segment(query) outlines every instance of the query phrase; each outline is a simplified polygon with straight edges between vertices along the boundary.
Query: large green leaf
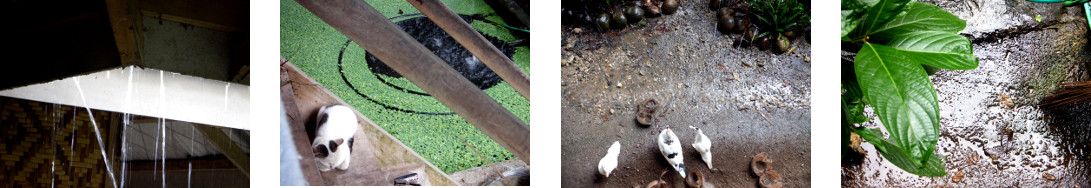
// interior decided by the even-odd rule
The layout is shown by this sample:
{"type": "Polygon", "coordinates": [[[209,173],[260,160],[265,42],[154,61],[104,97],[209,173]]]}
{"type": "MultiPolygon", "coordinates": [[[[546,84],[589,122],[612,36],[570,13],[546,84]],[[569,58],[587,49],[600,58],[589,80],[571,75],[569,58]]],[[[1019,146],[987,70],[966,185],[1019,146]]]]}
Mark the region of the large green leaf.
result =
{"type": "Polygon", "coordinates": [[[865,12],[865,7],[870,6],[878,2],[877,0],[841,0],[841,39],[847,41],[852,40],[847,38],[848,34],[856,28],[859,24],[865,12]]]}
{"type": "Polygon", "coordinates": [[[965,37],[954,33],[942,31],[918,31],[916,32],[905,33],[894,36],[887,45],[901,51],[905,56],[906,60],[939,68],[957,70],[969,70],[978,67],[978,60],[972,53],[972,46],[969,40],[965,37]]]}
{"type": "Polygon", "coordinates": [[[857,76],[857,80],[868,104],[870,104],[890,135],[890,140],[912,161],[919,161],[915,164],[924,164],[932,155],[938,139],[939,126],[938,107],[936,93],[931,82],[921,65],[910,60],[909,55],[900,50],[891,47],[864,42],[861,51],[856,55],[854,68],[857,76]]]}
{"type": "Polygon", "coordinates": [[[866,37],[868,33],[877,29],[895,19],[899,15],[904,14],[906,6],[911,0],[879,0],[877,3],[867,8],[866,14],[859,25],[850,34],[854,40],[866,37]]]}
{"type": "Polygon", "coordinates": [[[950,33],[956,33],[964,29],[966,25],[966,21],[961,19],[937,6],[929,4],[917,2],[910,2],[905,9],[905,14],[894,19],[888,23],[881,25],[877,28],[866,33],[869,37],[869,40],[880,41],[888,41],[892,37],[899,34],[921,31],[942,31],[950,33]]]}
{"type": "Polygon", "coordinates": [[[853,10],[841,10],[841,38],[846,41],[851,40],[846,37],[852,30],[858,26],[860,20],[858,16],[855,15],[853,10]]]}
{"type": "Polygon", "coordinates": [[[939,154],[931,155],[932,156],[923,162],[911,158],[904,153],[902,148],[895,144],[881,137],[882,133],[879,129],[856,128],[850,127],[851,130],[859,135],[874,146],[884,158],[896,166],[908,172],[916,175],[934,177],[939,177],[947,175],[943,161],[944,156],[939,154]]]}

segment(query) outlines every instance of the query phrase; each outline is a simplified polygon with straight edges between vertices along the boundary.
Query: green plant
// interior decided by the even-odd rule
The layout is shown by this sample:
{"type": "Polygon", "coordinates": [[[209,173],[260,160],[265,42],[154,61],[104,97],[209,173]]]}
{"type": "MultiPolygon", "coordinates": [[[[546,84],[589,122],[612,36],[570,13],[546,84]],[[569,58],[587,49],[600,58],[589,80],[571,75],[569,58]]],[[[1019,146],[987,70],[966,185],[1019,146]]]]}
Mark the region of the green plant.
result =
{"type": "MultiPolygon", "coordinates": [[[[908,0],[842,0],[842,23],[841,40],[848,50],[859,49],[853,62],[844,64],[841,87],[843,92],[841,98],[842,143],[847,146],[849,135],[854,132],[873,145],[889,162],[912,174],[934,177],[946,175],[943,155],[934,154],[939,135],[939,109],[935,89],[928,77],[925,66],[955,70],[968,70],[978,67],[978,59],[973,56],[970,40],[956,33],[965,28],[967,22],[937,6],[908,0]],[[869,120],[861,115],[866,105],[871,106],[890,137],[884,139],[882,130],[853,126],[869,120]]],[[[843,146],[842,155],[847,151],[843,146]]]]}
{"type": "Polygon", "coordinates": [[[750,6],[753,16],[759,20],[756,23],[762,31],[756,38],[764,36],[769,36],[773,38],[779,38],[780,35],[790,31],[798,31],[809,25],[810,19],[803,4],[799,3],[795,0],[749,0],[748,3],[750,6]]]}

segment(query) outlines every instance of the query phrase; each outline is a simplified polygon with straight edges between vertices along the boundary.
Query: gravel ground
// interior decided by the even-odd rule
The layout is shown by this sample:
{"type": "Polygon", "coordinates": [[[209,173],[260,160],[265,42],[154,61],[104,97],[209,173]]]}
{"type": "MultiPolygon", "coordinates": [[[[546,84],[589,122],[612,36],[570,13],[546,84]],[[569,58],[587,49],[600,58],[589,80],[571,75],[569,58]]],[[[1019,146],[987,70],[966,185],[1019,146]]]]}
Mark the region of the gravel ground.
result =
{"type": "MultiPolygon", "coordinates": [[[[1091,180],[1091,161],[1088,155],[1091,129],[1090,106],[1085,105],[1049,113],[1037,108],[1038,102],[1057,88],[1060,83],[1091,80],[1087,70],[1091,63],[1091,56],[1089,52],[1087,23],[1081,9],[1017,1],[991,0],[932,2],[968,21],[968,28],[962,32],[974,41],[974,54],[981,60],[978,69],[964,71],[943,70],[931,78],[937,90],[940,103],[941,133],[936,153],[946,155],[947,176],[933,178],[921,177],[904,172],[881,158],[871,144],[862,144],[866,154],[845,157],[842,163],[842,186],[855,187],[1037,187],[1088,187],[1091,180]],[[1033,19],[1038,16],[1043,16],[1040,23],[1033,19]]],[[[870,127],[881,126],[876,118],[862,125],[870,127]]]]}

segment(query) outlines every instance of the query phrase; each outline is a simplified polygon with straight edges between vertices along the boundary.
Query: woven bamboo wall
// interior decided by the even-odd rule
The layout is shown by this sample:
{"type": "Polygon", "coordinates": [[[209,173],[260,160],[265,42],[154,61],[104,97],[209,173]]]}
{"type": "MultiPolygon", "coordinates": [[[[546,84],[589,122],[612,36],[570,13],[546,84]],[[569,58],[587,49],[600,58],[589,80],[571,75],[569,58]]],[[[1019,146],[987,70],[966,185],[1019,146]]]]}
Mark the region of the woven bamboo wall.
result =
{"type": "MultiPolygon", "coordinates": [[[[0,146],[0,167],[3,171],[0,175],[0,187],[101,187],[106,185],[107,175],[96,135],[86,109],[10,98],[0,97],[0,146]]],[[[108,129],[112,116],[109,112],[91,110],[104,138],[108,138],[108,129]]]]}

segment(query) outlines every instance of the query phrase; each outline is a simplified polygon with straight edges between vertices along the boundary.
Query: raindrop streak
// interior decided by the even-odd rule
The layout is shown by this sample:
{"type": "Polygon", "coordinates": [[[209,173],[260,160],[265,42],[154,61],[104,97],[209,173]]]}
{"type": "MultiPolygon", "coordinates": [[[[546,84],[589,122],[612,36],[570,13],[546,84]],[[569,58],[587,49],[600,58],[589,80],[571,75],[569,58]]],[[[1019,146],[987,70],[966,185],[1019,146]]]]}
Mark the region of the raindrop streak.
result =
{"type": "MultiPolygon", "coordinates": [[[[159,134],[155,134],[156,138],[152,144],[154,146],[154,150],[152,151],[153,155],[152,162],[153,160],[153,179],[158,176],[158,171],[157,171],[159,166],[158,162],[160,161],[155,160],[159,158],[159,143],[160,136],[159,134]]],[[[157,123],[156,127],[157,128],[156,132],[160,132],[160,127],[157,123]]]]}
{"type": "MultiPolygon", "coordinates": [[[[167,140],[165,133],[165,119],[161,118],[159,118],[163,139],[162,164],[163,166],[162,171],[163,169],[162,176],[162,185],[164,188],[166,187],[165,180],[165,168],[166,138],[167,140]]],[[[161,91],[160,104],[161,108],[163,106],[165,99],[165,88],[163,76],[163,72],[164,71],[160,70],[160,82],[161,86],[160,91],[161,91]]]]}
{"type": "MultiPolygon", "coordinates": [[[[127,152],[128,148],[127,143],[127,130],[131,123],[131,115],[128,113],[123,113],[123,122],[124,124],[122,134],[122,158],[121,183],[121,187],[125,187],[126,181],[127,171],[126,162],[129,158],[127,152]]],[[[132,112],[132,88],[133,72],[136,66],[130,66],[129,69],[128,80],[128,84],[126,92],[126,104],[127,112],[132,112]]]]}
{"type": "Polygon", "coordinates": [[[57,125],[59,121],[57,117],[57,111],[58,105],[54,104],[52,110],[51,109],[52,114],[53,126],[51,132],[50,140],[52,141],[52,150],[51,171],[52,174],[50,178],[51,180],[51,188],[55,186],[55,180],[56,174],[55,176],[56,156],[57,145],[56,143],[57,129],[57,125]]]}
{"type": "Polygon", "coordinates": [[[112,185],[116,188],[118,187],[116,179],[108,160],[106,152],[99,129],[93,115],[88,107],[87,103],[79,83],[79,78],[77,77],[74,81],[76,85],[82,100],[84,104],[84,107],[88,113],[90,119],[94,129],[102,157],[109,175],[112,182],[112,185]]]}
{"type": "MultiPolygon", "coordinates": [[[[126,102],[127,112],[131,112],[132,111],[131,107],[132,95],[132,85],[133,69],[135,69],[135,67],[130,67],[130,71],[128,79],[128,85],[126,93],[126,102]]],[[[125,115],[127,116],[130,114],[126,113],[125,115]]],[[[128,122],[126,122],[126,125],[128,125],[128,122]]],[[[128,120],[127,118],[126,121],[128,120]]]]}
{"type": "Polygon", "coordinates": [[[228,105],[228,94],[229,88],[231,84],[232,83],[227,83],[225,87],[224,102],[224,110],[227,111],[228,105]]]}
{"type": "Polygon", "coordinates": [[[165,180],[165,170],[166,146],[167,138],[165,134],[166,127],[165,119],[159,117],[163,139],[162,150],[162,160],[161,164],[163,165],[161,169],[162,171],[162,185],[164,188],[166,187],[165,180]]]}
{"type": "MultiPolygon", "coordinates": [[[[190,161],[189,164],[189,169],[187,179],[187,187],[191,187],[192,179],[191,181],[192,173],[192,161],[190,161]]],[[[194,143],[193,138],[193,134],[195,129],[193,125],[191,123],[191,133],[189,137],[191,141],[190,146],[190,154],[193,154],[193,147],[194,143]]]]}
{"type": "Polygon", "coordinates": [[[187,187],[191,187],[191,183],[192,179],[191,181],[192,173],[192,162],[190,162],[189,165],[189,167],[187,179],[187,187]]]}
{"type": "Polygon", "coordinates": [[[121,147],[122,159],[120,160],[122,164],[121,165],[121,185],[120,187],[124,188],[126,183],[127,169],[128,154],[127,153],[128,148],[127,143],[127,130],[130,124],[131,124],[130,119],[130,114],[124,112],[122,116],[123,122],[122,130],[121,132],[122,136],[121,147]]]}
{"type": "Polygon", "coordinates": [[[72,108],[73,112],[73,118],[71,122],[73,125],[73,129],[72,133],[70,137],[70,141],[71,143],[69,153],[69,168],[67,172],[71,173],[72,171],[73,173],[72,168],[71,161],[74,161],[74,154],[73,156],[74,148],[75,134],[78,128],[79,127],[75,125],[76,119],[78,116],[78,112],[77,108],[74,107],[72,108]]]}

